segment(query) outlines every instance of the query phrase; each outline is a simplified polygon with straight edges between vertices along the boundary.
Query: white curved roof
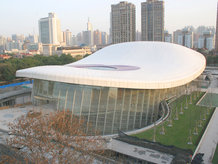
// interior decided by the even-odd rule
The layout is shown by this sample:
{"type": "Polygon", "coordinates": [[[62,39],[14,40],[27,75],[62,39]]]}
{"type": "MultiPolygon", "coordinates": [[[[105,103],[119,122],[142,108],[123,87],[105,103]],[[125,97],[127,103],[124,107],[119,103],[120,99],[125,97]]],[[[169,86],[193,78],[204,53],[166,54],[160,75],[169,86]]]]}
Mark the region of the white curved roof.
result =
{"type": "Polygon", "coordinates": [[[128,43],[115,44],[102,49],[81,60],[68,65],[58,66],[40,66],[17,71],[16,74],[17,77],[27,77],[37,79],[41,79],[68,83],[88,85],[111,87],[145,89],[156,89],[169,88],[183,85],[197,78],[203,71],[205,69],[206,63],[204,56],[197,52],[182,46],[174,44],[162,42],[126,42],[128,43]],[[106,70],[95,70],[97,68],[103,68],[106,67],[106,70]],[[85,67],[89,67],[94,65],[93,69],[88,69],[85,67]],[[108,66],[109,70],[107,70],[108,66]]]}

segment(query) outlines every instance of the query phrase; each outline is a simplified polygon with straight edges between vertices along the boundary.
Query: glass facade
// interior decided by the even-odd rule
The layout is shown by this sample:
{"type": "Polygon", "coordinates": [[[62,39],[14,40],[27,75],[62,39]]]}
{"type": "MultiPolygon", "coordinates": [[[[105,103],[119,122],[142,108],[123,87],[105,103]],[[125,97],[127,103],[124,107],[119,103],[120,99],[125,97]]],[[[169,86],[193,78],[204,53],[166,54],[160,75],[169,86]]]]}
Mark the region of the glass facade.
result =
{"type": "MultiPolygon", "coordinates": [[[[71,111],[73,115],[76,115],[83,119],[97,131],[99,135],[116,134],[120,130],[125,132],[137,129],[142,128],[151,124],[158,120],[162,114],[161,108],[159,108],[159,103],[163,100],[172,97],[172,96],[184,94],[186,90],[186,86],[182,86],[174,88],[156,90],[148,89],[145,90],[141,89],[135,89],[117,88],[103,87],[82,85],[57,82],[41,80],[35,79],[34,82],[32,98],[35,105],[42,105],[46,104],[51,105],[53,109],[60,110],[67,110],[71,111]]],[[[92,135],[94,133],[89,129],[87,127],[87,133],[92,135]]]]}

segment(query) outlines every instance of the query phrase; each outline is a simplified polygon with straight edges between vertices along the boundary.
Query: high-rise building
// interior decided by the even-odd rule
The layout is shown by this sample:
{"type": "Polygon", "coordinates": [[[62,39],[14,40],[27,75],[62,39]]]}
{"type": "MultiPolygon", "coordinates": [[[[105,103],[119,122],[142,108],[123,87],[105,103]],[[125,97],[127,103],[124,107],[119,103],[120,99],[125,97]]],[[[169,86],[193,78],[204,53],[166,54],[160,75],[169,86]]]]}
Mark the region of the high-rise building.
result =
{"type": "Polygon", "coordinates": [[[215,53],[218,54],[218,4],[217,6],[217,14],[216,27],[216,34],[215,47],[215,53]]]}
{"type": "Polygon", "coordinates": [[[119,2],[121,3],[111,5],[111,27],[112,43],[114,44],[118,43],[125,42],[135,41],[136,25],[135,10],[135,6],[134,4],[123,1],[124,2],[119,2]]]}
{"type": "Polygon", "coordinates": [[[66,46],[71,46],[72,44],[72,34],[69,30],[68,28],[65,32],[66,40],[66,46]]]}
{"type": "Polygon", "coordinates": [[[76,37],[76,43],[79,47],[82,43],[83,45],[83,33],[81,32],[77,34],[76,37]]]}
{"type": "Polygon", "coordinates": [[[19,42],[24,42],[25,38],[24,35],[22,35],[12,34],[12,40],[16,42],[21,41],[19,42]]]}
{"type": "Polygon", "coordinates": [[[193,39],[194,35],[191,29],[187,27],[187,28],[182,29],[184,30],[178,30],[173,33],[174,36],[172,37],[174,38],[173,42],[177,44],[179,44],[185,46],[189,48],[193,48],[193,39]]]}
{"type": "Polygon", "coordinates": [[[204,34],[200,36],[198,40],[198,48],[204,48],[210,51],[214,49],[215,38],[214,34],[210,31],[206,31],[203,33],[204,34]]]}
{"type": "Polygon", "coordinates": [[[46,44],[60,44],[61,42],[61,35],[60,22],[55,13],[50,13],[49,12],[48,17],[42,18],[39,20],[39,39],[41,43],[46,44]]]}
{"type": "Polygon", "coordinates": [[[93,31],[92,24],[90,23],[90,19],[88,17],[87,27],[87,31],[93,31]]]}
{"type": "Polygon", "coordinates": [[[141,32],[140,31],[136,31],[136,41],[141,41],[141,32]]]}
{"type": "Polygon", "coordinates": [[[142,2],[141,5],[141,24],[142,40],[145,41],[164,41],[164,3],[163,1],[155,0],[147,0],[146,2],[142,2]]]}
{"type": "Polygon", "coordinates": [[[107,45],[109,42],[109,37],[107,33],[105,32],[101,32],[101,35],[102,45],[107,45]]]}
{"type": "Polygon", "coordinates": [[[164,34],[164,42],[167,42],[172,43],[172,34],[168,34],[170,33],[167,31],[165,31],[164,34]]]}
{"type": "Polygon", "coordinates": [[[38,43],[38,36],[34,34],[32,35],[28,34],[30,35],[25,39],[27,40],[31,43],[38,43]]]}
{"type": "Polygon", "coordinates": [[[92,24],[91,24],[89,19],[88,18],[87,26],[87,30],[85,31],[83,31],[83,43],[87,46],[92,46],[93,44],[93,37],[92,24]]]}
{"type": "Polygon", "coordinates": [[[94,39],[94,45],[101,45],[102,43],[102,35],[100,31],[99,30],[95,30],[93,33],[94,39]]]}

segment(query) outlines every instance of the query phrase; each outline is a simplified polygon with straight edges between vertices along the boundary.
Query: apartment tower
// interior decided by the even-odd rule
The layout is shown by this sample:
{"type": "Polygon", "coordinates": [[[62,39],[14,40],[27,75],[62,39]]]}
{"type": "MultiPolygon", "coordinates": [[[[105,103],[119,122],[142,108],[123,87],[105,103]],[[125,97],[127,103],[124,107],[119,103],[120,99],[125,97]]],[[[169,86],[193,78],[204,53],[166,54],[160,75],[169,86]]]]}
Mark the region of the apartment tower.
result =
{"type": "Polygon", "coordinates": [[[112,42],[114,44],[124,42],[128,42],[135,41],[136,25],[135,5],[131,3],[126,2],[126,1],[119,2],[121,3],[111,5],[111,24],[112,42]]]}
{"type": "Polygon", "coordinates": [[[163,1],[155,0],[147,0],[146,2],[142,2],[141,5],[141,26],[142,38],[140,38],[144,41],[164,41],[164,3],[163,1]]]}

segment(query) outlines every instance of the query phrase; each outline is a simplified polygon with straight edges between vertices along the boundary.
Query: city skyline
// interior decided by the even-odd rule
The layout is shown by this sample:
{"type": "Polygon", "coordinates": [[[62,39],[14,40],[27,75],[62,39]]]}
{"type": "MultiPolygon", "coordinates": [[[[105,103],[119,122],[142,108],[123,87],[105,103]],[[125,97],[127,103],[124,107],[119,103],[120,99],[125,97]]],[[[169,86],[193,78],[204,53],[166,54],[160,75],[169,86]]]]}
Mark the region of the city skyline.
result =
{"type": "MultiPolygon", "coordinates": [[[[2,2],[0,9],[0,15],[4,15],[1,20],[3,22],[0,28],[0,35],[6,36],[10,36],[13,34],[38,34],[38,20],[41,18],[46,17],[49,12],[55,12],[58,16],[61,22],[61,31],[68,29],[75,35],[79,32],[86,30],[86,24],[88,17],[89,17],[94,29],[98,29],[102,31],[109,33],[110,23],[110,15],[111,5],[115,3],[121,2],[116,0],[106,1],[90,1],[84,0],[80,2],[73,2],[69,0],[57,1],[59,0],[50,0],[44,1],[40,0],[31,2],[31,6],[27,4],[28,0],[22,0],[18,1],[14,0],[13,3],[6,1],[2,2]],[[34,5],[34,8],[30,7],[34,5]]],[[[212,0],[208,1],[202,0],[194,0],[190,1],[186,0],[181,1],[177,0],[165,0],[165,30],[167,30],[171,33],[176,30],[191,25],[195,27],[202,25],[209,26],[215,26],[216,22],[216,16],[217,0],[212,0]]],[[[141,2],[145,2],[145,0],[135,1],[137,0],[130,0],[126,2],[132,3],[136,5],[136,29],[141,31],[141,12],[140,8],[141,6],[141,2]]]]}

